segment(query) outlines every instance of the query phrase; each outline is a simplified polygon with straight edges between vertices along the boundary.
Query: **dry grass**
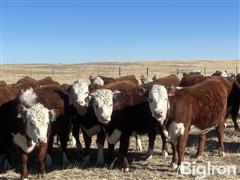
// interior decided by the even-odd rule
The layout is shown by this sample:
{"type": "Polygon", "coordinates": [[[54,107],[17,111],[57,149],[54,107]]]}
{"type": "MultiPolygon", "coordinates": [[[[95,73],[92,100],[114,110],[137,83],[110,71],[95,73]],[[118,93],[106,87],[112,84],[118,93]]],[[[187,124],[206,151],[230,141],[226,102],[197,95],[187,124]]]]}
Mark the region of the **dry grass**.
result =
{"type": "MultiPolygon", "coordinates": [[[[236,65],[240,71],[240,63],[236,61],[175,61],[173,62],[164,62],[120,63],[105,63],[89,64],[67,65],[3,65],[2,79],[9,83],[16,82],[19,78],[30,74],[30,69],[33,78],[39,79],[52,74],[52,69],[54,69],[54,79],[62,83],[69,83],[78,78],[86,78],[90,75],[96,75],[98,74],[117,77],[118,75],[118,68],[121,67],[122,75],[133,74],[139,76],[142,74],[146,74],[146,68],[149,67],[149,75],[157,74],[159,77],[171,74],[176,72],[176,68],[179,68],[180,72],[186,71],[187,72],[196,69],[202,70],[205,66],[207,70],[207,74],[211,74],[216,70],[227,70],[230,72],[235,72],[236,65]]],[[[144,161],[144,153],[139,153],[135,151],[135,142],[134,138],[131,139],[129,151],[130,169],[130,173],[125,173],[121,172],[121,163],[117,160],[112,170],[109,170],[107,166],[100,168],[95,166],[97,150],[96,150],[95,137],[92,144],[92,158],[90,163],[86,165],[82,165],[82,154],[77,151],[75,147],[69,147],[69,153],[71,161],[71,166],[63,168],[60,164],[61,154],[59,148],[55,148],[54,159],[54,165],[48,171],[47,175],[44,179],[48,180],[59,179],[131,179],[195,179],[195,176],[186,176],[171,172],[168,166],[171,161],[171,156],[164,160],[161,156],[161,140],[159,135],[156,140],[155,153],[152,159],[148,161],[144,161]]],[[[199,165],[204,164],[209,161],[214,165],[235,165],[237,168],[237,175],[217,175],[206,177],[209,179],[240,179],[240,133],[234,131],[231,120],[229,122],[229,126],[225,131],[225,137],[226,157],[221,158],[217,155],[218,151],[218,142],[215,133],[210,133],[206,146],[206,150],[203,158],[199,160],[193,158],[193,156],[196,152],[197,148],[197,142],[196,137],[190,137],[189,144],[186,149],[185,158],[186,161],[195,162],[199,165]]],[[[15,179],[19,177],[20,165],[19,158],[15,154],[12,158],[13,162],[13,169],[8,171],[0,172],[0,179],[15,179]]],[[[36,179],[37,167],[34,154],[30,158],[30,172],[29,179],[36,179]]],[[[148,138],[142,136],[144,151],[147,150],[148,138]]],[[[117,153],[118,146],[116,147],[115,156],[117,157],[118,151],[117,153]]],[[[80,141],[83,142],[82,136],[80,141]]]]}
{"type": "Polygon", "coordinates": [[[145,62],[116,62],[96,63],[74,64],[37,64],[15,65],[2,65],[2,74],[1,79],[9,83],[15,83],[18,79],[27,75],[37,79],[43,78],[47,76],[52,76],[56,80],[62,83],[70,83],[79,78],[88,78],[89,75],[103,75],[113,77],[119,77],[119,66],[121,69],[121,76],[126,75],[133,74],[138,77],[142,74],[147,74],[147,66],[149,71],[149,75],[152,76],[156,74],[161,77],[171,74],[177,74],[177,67],[180,75],[183,72],[188,72],[194,70],[200,70],[204,73],[204,66],[206,69],[206,74],[209,75],[218,70],[226,70],[229,72],[236,72],[236,67],[238,68],[238,72],[240,72],[240,62],[236,60],[237,61],[159,61],[151,62],[153,61],[145,62]]]}

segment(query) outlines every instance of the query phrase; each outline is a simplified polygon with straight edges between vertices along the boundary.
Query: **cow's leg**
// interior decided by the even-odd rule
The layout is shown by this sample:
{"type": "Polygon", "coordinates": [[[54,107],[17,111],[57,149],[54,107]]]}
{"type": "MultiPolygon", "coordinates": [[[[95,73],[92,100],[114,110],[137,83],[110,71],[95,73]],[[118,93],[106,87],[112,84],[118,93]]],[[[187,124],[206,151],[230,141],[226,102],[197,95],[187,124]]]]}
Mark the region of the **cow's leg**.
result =
{"type": "Polygon", "coordinates": [[[42,177],[46,174],[44,161],[46,154],[48,144],[46,143],[42,144],[40,144],[39,149],[38,156],[39,172],[39,177],[43,178],[42,177]]]}
{"type": "Polygon", "coordinates": [[[153,154],[154,145],[156,137],[156,130],[155,129],[153,130],[152,131],[148,133],[149,142],[147,154],[146,159],[147,160],[151,159],[153,154]]]}
{"type": "Polygon", "coordinates": [[[96,141],[98,149],[97,163],[95,163],[99,166],[103,166],[104,164],[104,152],[103,154],[104,144],[106,136],[105,132],[102,130],[101,131],[101,132],[97,134],[97,139],[96,141]]]}
{"type": "Polygon", "coordinates": [[[67,153],[67,148],[68,136],[69,138],[68,133],[61,133],[59,136],[60,141],[61,145],[62,153],[62,165],[65,166],[69,165],[70,162],[69,161],[67,153]]]}
{"type": "Polygon", "coordinates": [[[159,127],[159,131],[162,141],[162,155],[163,157],[167,157],[168,155],[166,143],[166,138],[164,134],[163,129],[160,125],[159,127]]]}
{"type": "Polygon", "coordinates": [[[171,170],[172,169],[176,169],[177,167],[178,158],[177,147],[177,142],[171,142],[172,154],[172,161],[170,165],[171,170]]]}
{"type": "Polygon", "coordinates": [[[52,133],[49,137],[47,149],[47,152],[45,160],[45,166],[47,167],[51,167],[52,165],[52,152],[53,146],[54,136],[52,133]]]}
{"type": "Polygon", "coordinates": [[[221,122],[217,128],[217,132],[219,144],[219,156],[224,157],[225,155],[225,151],[223,139],[224,139],[224,124],[222,123],[221,122]]]}
{"type": "Polygon", "coordinates": [[[199,141],[198,148],[197,152],[195,156],[196,158],[200,158],[202,155],[202,154],[204,151],[206,139],[206,134],[201,134],[199,137],[199,141]]]}
{"type": "Polygon", "coordinates": [[[92,142],[92,138],[88,136],[84,130],[82,130],[84,140],[85,146],[84,157],[83,161],[86,163],[88,163],[90,160],[90,147],[92,142]]]}
{"type": "Polygon", "coordinates": [[[142,145],[140,135],[136,134],[133,135],[135,135],[136,143],[136,151],[142,152],[142,145]]]}
{"type": "Polygon", "coordinates": [[[178,161],[178,166],[177,171],[181,173],[179,170],[180,170],[181,162],[183,161],[184,157],[185,150],[188,138],[189,133],[187,129],[185,129],[184,134],[179,137],[178,140],[177,145],[178,161]]]}
{"type": "Polygon", "coordinates": [[[239,126],[237,122],[237,118],[239,110],[239,106],[240,106],[239,104],[234,104],[231,109],[231,114],[234,125],[234,129],[238,131],[240,130],[239,126]]]}
{"type": "Polygon", "coordinates": [[[84,150],[82,148],[82,145],[81,145],[79,136],[80,132],[80,123],[77,123],[77,122],[73,124],[72,132],[73,136],[74,137],[76,141],[76,145],[78,150],[80,151],[84,150]]]}
{"type": "Polygon", "coordinates": [[[28,179],[28,155],[18,147],[16,149],[20,157],[22,165],[21,174],[20,180],[28,179]]]}
{"type": "Polygon", "coordinates": [[[119,147],[120,156],[123,162],[123,172],[128,172],[129,170],[129,165],[127,157],[128,150],[129,146],[129,142],[130,136],[129,134],[122,134],[120,140],[120,149],[119,147]]]}
{"type": "Polygon", "coordinates": [[[112,156],[115,145],[116,144],[112,144],[108,143],[108,149],[107,162],[109,165],[112,163],[112,156]]]}

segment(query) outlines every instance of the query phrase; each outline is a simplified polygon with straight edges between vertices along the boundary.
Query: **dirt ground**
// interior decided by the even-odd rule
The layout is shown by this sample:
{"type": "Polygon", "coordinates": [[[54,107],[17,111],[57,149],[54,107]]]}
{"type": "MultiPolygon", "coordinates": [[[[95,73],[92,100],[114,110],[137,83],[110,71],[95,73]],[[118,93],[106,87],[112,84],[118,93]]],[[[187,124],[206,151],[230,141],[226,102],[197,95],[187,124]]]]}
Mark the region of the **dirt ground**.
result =
{"type": "MultiPolygon", "coordinates": [[[[67,167],[61,167],[61,155],[59,147],[54,148],[53,166],[47,170],[47,175],[43,178],[47,180],[62,179],[100,179],[104,180],[111,179],[165,179],[198,179],[201,175],[196,176],[192,175],[184,175],[174,172],[168,167],[171,161],[171,149],[169,144],[167,149],[170,153],[169,157],[165,158],[161,157],[161,147],[162,143],[159,134],[156,140],[153,158],[145,162],[145,152],[147,151],[148,143],[148,139],[145,135],[141,137],[143,145],[143,152],[137,152],[135,148],[135,138],[131,138],[129,153],[130,171],[124,174],[121,170],[121,163],[118,157],[118,143],[115,149],[114,156],[116,160],[111,170],[107,164],[103,167],[96,167],[95,165],[97,154],[95,139],[95,137],[93,138],[92,149],[92,156],[89,164],[84,164],[82,160],[82,154],[74,147],[69,147],[69,153],[71,164],[67,167]]],[[[201,165],[206,167],[208,161],[214,166],[219,166],[232,165],[236,167],[236,175],[228,174],[221,175],[221,174],[205,176],[205,179],[240,179],[240,132],[234,131],[232,121],[228,119],[228,126],[225,130],[225,139],[224,139],[226,151],[226,157],[218,157],[218,142],[214,131],[208,133],[208,138],[206,144],[206,149],[202,159],[196,159],[193,157],[197,150],[197,144],[198,140],[197,136],[190,136],[185,154],[185,161],[193,163],[197,166],[201,165]]],[[[12,158],[12,169],[7,171],[2,171],[0,175],[0,179],[15,179],[19,177],[20,169],[20,163],[16,154],[12,158]]],[[[35,158],[35,152],[33,152],[30,157],[29,168],[30,170],[29,179],[37,179],[37,164],[35,158]]],[[[107,152],[107,146],[105,143],[105,156],[107,152]]],[[[84,144],[82,138],[81,136],[81,143],[84,144]]]]}

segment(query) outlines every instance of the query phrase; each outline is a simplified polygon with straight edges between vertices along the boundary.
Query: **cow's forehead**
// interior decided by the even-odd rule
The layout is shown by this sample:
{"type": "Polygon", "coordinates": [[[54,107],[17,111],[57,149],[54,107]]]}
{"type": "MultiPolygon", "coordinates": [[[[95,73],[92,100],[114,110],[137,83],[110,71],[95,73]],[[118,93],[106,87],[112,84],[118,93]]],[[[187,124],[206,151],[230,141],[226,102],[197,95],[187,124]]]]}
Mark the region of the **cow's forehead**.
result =
{"type": "Polygon", "coordinates": [[[153,86],[149,93],[150,97],[151,96],[166,97],[167,96],[167,92],[165,87],[161,85],[153,85],[153,86]]]}
{"type": "Polygon", "coordinates": [[[99,89],[95,91],[94,96],[95,100],[98,102],[103,102],[101,103],[107,104],[112,101],[113,94],[111,90],[105,89],[99,89]]]}
{"type": "Polygon", "coordinates": [[[42,105],[43,104],[37,103],[27,110],[27,118],[28,116],[29,120],[36,121],[38,123],[44,123],[48,121],[49,121],[49,110],[42,105]]]}
{"type": "Polygon", "coordinates": [[[73,92],[77,93],[88,92],[88,83],[83,81],[78,81],[74,83],[72,87],[73,91],[73,92]]]}

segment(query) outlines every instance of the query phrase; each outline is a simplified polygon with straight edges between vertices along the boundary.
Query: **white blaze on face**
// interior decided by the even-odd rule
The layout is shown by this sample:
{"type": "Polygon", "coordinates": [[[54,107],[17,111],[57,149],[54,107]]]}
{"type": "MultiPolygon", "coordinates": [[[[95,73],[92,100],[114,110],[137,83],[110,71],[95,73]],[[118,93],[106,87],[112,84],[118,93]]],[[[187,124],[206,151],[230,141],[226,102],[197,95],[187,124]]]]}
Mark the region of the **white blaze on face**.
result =
{"type": "Polygon", "coordinates": [[[26,110],[25,118],[26,124],[25,126],[27,135],[36,143],[46,143],[47,141],[47,137],[48,125],[50,121],[49,118],[49,110],[39,103],[36,104],[26,110]]]}
{"type": "Polygon", "coordinates": [[[221,72],[220,76],[223,77],[228,77],[228,75],[226,71],[222,71],[224,72],[221,72]]]}
{"type": "Polygon", "coordinates": [[[97,76],[97,77],[94,78],[92,84],[93,85],[104,85],[104,82],[102,78],[97,76]]]}
{"type": "Polygon", "coordinates": [[[77,110],[80,115],[84,115],[86,112],[88,105],[88,103],[87,98],[89,94],[89,90],[88,85],[89,87],[89,82],[88,82],[84,80],[78,80],[73,83],[71,90],[71,96],[73,103],[74,106],[77,110]]]}
{"type": "Polygon", "coordinates": [[[98,121],[104,124],[106,124],[110,122],[112,113],[113,111],[113,93],[111,90],[105,89],[97,89],[93,94],[93,105],[94,111],[98,119],[98,121]]]}
{"type": "Polygon", "coordinates": [[[176,123],[174,120],[170,125],[167,134],[166,132],[164,133],[166,137],[169,142],[174,142],[179,136],[184,134],[184,132],[185,128],[183,123],[176,123]]]}
{"type": "Polygon", "coordinates": [[[153,86],[149,92],[149,104],[151,111],[153,117],[162,124],[163,124],[164,120],[166,119],[168,106],[168,95],[167,91],[165,87],[160,85],[153,85],[153,86]]]}

